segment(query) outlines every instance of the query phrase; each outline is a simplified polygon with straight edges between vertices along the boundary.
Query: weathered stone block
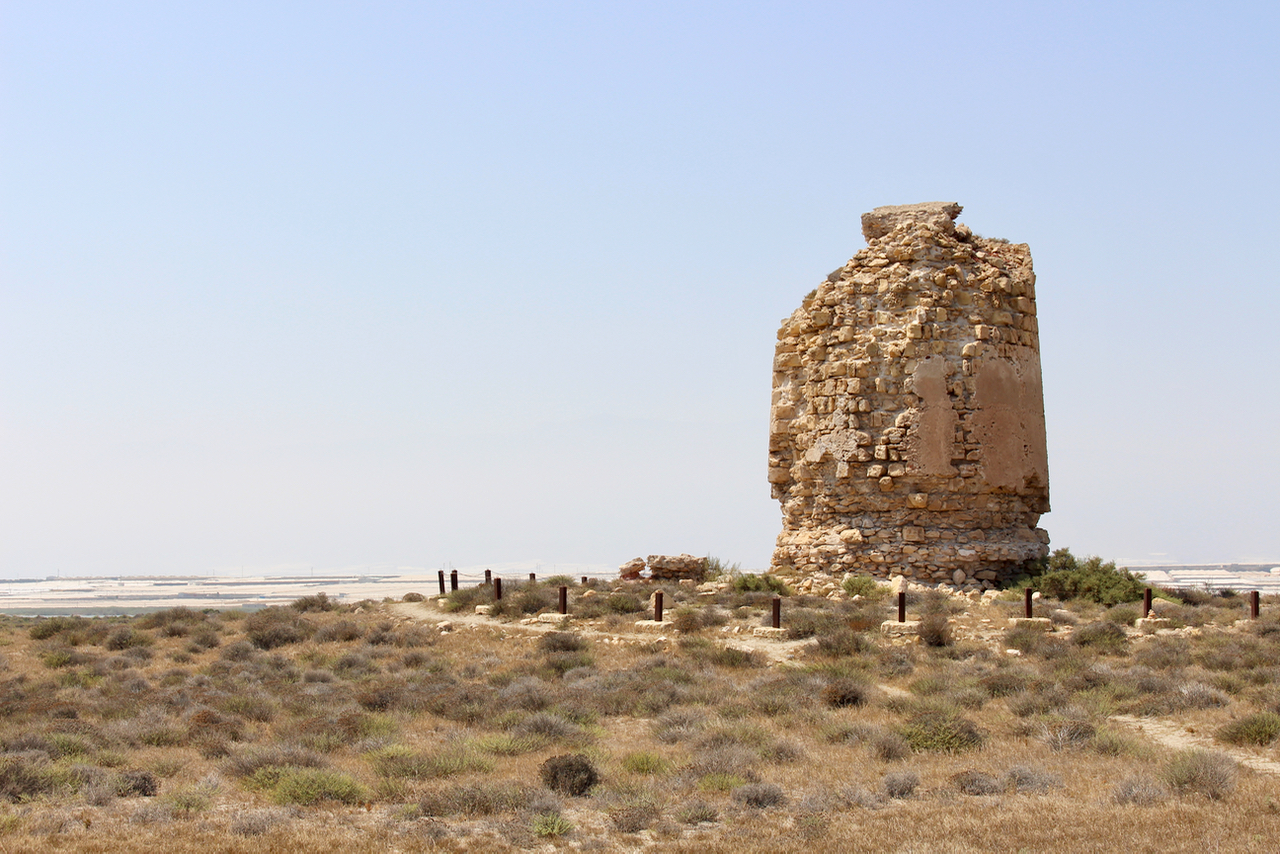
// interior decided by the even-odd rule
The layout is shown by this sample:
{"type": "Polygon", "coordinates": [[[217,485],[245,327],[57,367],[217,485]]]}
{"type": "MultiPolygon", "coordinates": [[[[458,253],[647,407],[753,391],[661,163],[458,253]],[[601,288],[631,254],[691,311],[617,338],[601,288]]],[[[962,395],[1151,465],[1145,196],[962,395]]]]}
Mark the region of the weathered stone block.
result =
{"type": "Polygon", "coordinates": [[[1053,632],[1053,623],[1051,619],[1042,617],[1018,617],[1009,619],[1009,623],[1010,628],[1021,628],[1046,632],[1053,632]]]}

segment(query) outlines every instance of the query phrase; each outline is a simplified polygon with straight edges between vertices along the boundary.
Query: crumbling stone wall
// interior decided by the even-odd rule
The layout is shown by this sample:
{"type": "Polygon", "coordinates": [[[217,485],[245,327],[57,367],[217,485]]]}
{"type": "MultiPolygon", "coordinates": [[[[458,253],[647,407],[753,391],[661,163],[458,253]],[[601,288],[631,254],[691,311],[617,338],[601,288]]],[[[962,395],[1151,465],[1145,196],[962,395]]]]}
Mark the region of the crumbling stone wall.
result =
{"type": "MultiPolygon", "coordinates": [[[[677,580],[681,579],[702,580],[705,574],[706,558],[685,554],[679,555],[650,555],[647,559],[648,577],[653,580],[677,580]]],[[[646,560],[638,557],[623,564],[619,570],[620,577],[626,580],[636,580],[642,578],[641,574],[646,568],[646,560]]]]}
{"type": "Polygon", "coordinates": [[[1047,552],[1048,535],[1036,523],[1049,508],[1048,474],[1034,279],[1029,247],[977,236],[955,221],[962,207],[951,202],[876,208],[861,219],[868,246],[824,281],[780,327],[774,365],[768,478],[784,515],[772,561],[773,569],[847,571],[987,588],[1047,552]]]}

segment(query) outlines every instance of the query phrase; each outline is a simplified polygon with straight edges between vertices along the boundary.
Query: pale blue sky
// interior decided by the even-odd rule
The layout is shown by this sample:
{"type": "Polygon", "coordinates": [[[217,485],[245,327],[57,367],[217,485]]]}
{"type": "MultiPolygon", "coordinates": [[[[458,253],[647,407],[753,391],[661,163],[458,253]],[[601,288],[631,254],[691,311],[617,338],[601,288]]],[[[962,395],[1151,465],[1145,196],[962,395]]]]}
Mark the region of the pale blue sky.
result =
{"type": "Polygon", "coordinates": [[[1053,508],[1043,521],[1056,546],[1133,561],[1280,561],[1275,484],[1280,481],[1276,233],[1280,10],[1274,3],[455,3],[66,3],[6,2],[0,26],[0,577],[391,566],[541,562],[614,565],[640,554],[688,551],[765,567],[781,520],[765,479],[771,354],[777,325],[822,278],[863,246],[858,216],[878,205],[954,199],[974,231],[1030,244],[1037,267],[1053,508]]]}

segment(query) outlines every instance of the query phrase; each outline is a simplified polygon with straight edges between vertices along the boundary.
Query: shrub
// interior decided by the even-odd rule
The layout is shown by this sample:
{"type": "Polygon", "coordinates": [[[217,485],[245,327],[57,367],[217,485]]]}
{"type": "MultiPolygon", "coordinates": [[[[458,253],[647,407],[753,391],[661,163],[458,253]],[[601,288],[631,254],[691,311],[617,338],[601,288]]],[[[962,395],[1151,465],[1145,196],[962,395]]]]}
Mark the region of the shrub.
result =
{"type": "Polygon", "coordinates": [[[363,628],[351,620],[338,620],[319,629],[314,636],[314,640],[319,643],[336,642],[348,642],[360,639],[364,633],[363,628]]]}
{"type": "Polygon", "coordinates": [[[348,775],[334,770],[311,768],[287,768],[281,770],[270,787],[273,799],[281,805],[296,804],[311,805],[325,801],[334,801],[347,804],[356,804],[366,800],[367,794],[364,788],[348,775]]]}
{"type": "Polygon", "coordinates": [[[539,649],[545,652],[574,652],[586,650],[588,646],[587,642],[578,634],[570,632],[548,632],[539,639],[538,645],[539,649]]]}
{"type": "Polygon", "coordinates": [[[1146,776],[1137,776],[1124,779],[1113,789],[1112,800],[1119,805],[1131,804],[1145,806],[1154,804],[1167,798],[1169,794],[1168,789],[1158,781],[1146,776]]]}
{"type": "Polygon", "coordinates": [[[680,633],[695,633],[703,630],[706,626],[703,619],[703,610],[691,607],[681,607],[676,609],[671,619],[673,628],[680,633]]]}
{"type": "Polygon", "coordinates": [[[1003,788],[1001,782],[993,776],[986,773],[971,769],[966,770],[953,774],[949,779],[955,789],[963,794],[976,796],[998,794],[1003,788]]]}
{"type": "Polygon", "coordinates": [[[579,754],[565,754],[551,757],[542,763],[539,770],[541,779],[547,787],[559,793],[571,796],[584,796],[600,779],[597,769],[586,756],[579,754]]]}
{"type": "Polygon", "coordinates": [[[740,573],[740,564],[736,562],[734,563],[729,563],[717,557],[709,556],[704,560],[703,571],[704,578],[713,579],[719,578],[723,576],[735,576],[740,573]]]}
{"type": "Polygon", "coordinates": [[[647,751],[639,751],[630,753],[623,757],[622,766],[628,772],[645,775],[661,775],[667,773],[672,767],[671,762],[659,754],[647,751]]]}
{"type": "Polygon", "coordinates": [[[718,811],[714,806],[699,799],[695,799],[686,803],[676,814],[677,820],[684,824],[695,824],[703,822],[716,822],[719,817],[718,811]]]}
{"type": "Polygon", "coordinates": [[[605,599],[605,606],[611,612],[619,614],[628,614],[640,612],[645,610],[645,604],[640,598],[630,593],[620,592],[611,594],[605,599]]]}
{"type": "Polygon", "coordinates": [[[494,769],[490,760],[461,745],[443,747],[431,753],[424,753],[400,746],[383,748],[370,754],[370,761],[381,776],[398,778],[431,779],[450,776],[461,773],[476,771],[486,773],[494,769]]]}
{"type": "Polygon", "coordinates": [[[52,617],[39,619],[28,631],[29,637],[36,640],[44,640],[63,632],[86,629],[91,623],[83,617],[69,616],[64,617],[52,617]]]}
{"type": "Polygon", "coordinates": [[[742,668],[757,667],[763,664],[762,657],[753,651],[713,643],[706,639],[687,637],[680,640],[678,644],[679,648],[698,662],[728,668],[742,668]]]}
{"type": "Polygon", "coordinates": [[[245,634],[255,647],[262,649],[270,649],[289,644],[300,642],[310,637],[314,630],[312,624],[299,616],[297,611],[290,608],[272,606],[261,610],[247,617],[244,622],[245,634]]]}
{"type": "Polygon", "coordinates": [[[333,610],[337,607],[336,603],[329,599],[326,593],[321,592],[316,594],[301,597],[293,601],[290,606],[294,610],[301,613],[310,612],[325,612],[333,610]]]}
{"type": "Polygon", "coordinates": [[[572,831],[573,825],[569,820],[556,813],[545,813],[536,816],[532,823],[531,830],[535,836],[544,837],[559,837],[572,831]]]}
{"type": "Polygon", "coordinates": [[[1095,727],[1087,721],[1070,719],[1045,721],[1041,724],[1040,739],[1055,751],[1083,748],[1091,743],[1095,736],[1097,731],[1095,727]]]}
{"type": "Polygon", "coordinates": [[[1218,752],[1192,749],[1180,752],[1168,760],[1162,771],[1163,780],[1174,790],[1180,793],[1199,793],[1215,800],[1223,798],[1234,789],[1236,782],[1237,766],[1235,761],[1228,756],[1218,752]]]}
{"type": "Polygon", "coordinates": [[[983,741],[982,733],[972,722],[948,710],[926,710],[915,715],[899,728],[899,734],[914,751],[958,752],[980,746],[983,741]]]}
{"type": "Polygon", "coordinates": [[[1002,787],[1015,793],[1030,792],[1041,792],[1063,787],[1062,779],[1057,775],[1029,766],[1020,765],[1010,768],[1001,778],[1002,787]]]}
{"type": "Polygon", "coordinates": [[[822,690],[821,695],[823,701],[826,705],[836,708],[841,708],[861,706],[867,701],[870,691],[869,687],[866,683],[847,677],[838,677],[828,681],[822,690]]]}
{"type": "Polygon", "coordinates": [[[419,813],[424,816],[445,816],[462,814],[473,817],[520,810],[537,806],[543,813],[555,813],[559,810],[547,807],[547,798],[538,794],[545,791],[511,784],[482,782],[466,784],[452,784],[428,790],[417,805],[419,813]]]}
{"type": "Polygon", "coordinates": [[[291,747],[253,747],[233,753],[221,766],[224,772],[237,777],[249,777],[264,768],[307,767],[319,768],[327,766],[328,762],[323,756],[304,749],[291,747]]]}
{"type": "Polygon", "coordinates": [[[1262,712],[1249,715],[1223,726],[1216,734],[1217,740],[1234,745],[1269,745],[1280,736],[1280,715],[1273,712],[1262,712]]]}
{"type": "Polygon", "coordinates": [[[842,583],[842,588],[847,595],[878,599],[888,594],[889,588],[885,585],[880,584],[876,579],[868,576],[847,574],[842,583]]]}
{"type": "Polygon", "coordinates": [[[425,600],[425,598],[422,594],[415,592],[407,592],[402,598],[402,602],[421,602],[425,600]]]}
{"type": "Polygon", "coordinates": [[[759,809],[783,805],[786,801],[786,797],[782,789],[776,785],[767,783],[749,783],[738,787],[732,791],[731,798],[750,807],[759,809]]]}
{"type": "Polygon", "coordinates": [[[56,788],[57,784],[53,776],[48,773],[49,767],[43,758],[34,760],[22,755],[0,756],[0,797],[11,802],[25,801],[40,794],[51,792],[56,788]]]}
{"type": "Polygon", "coordinates": [[[883,779],[883,788],[888,798],[903,798],[908,797],[915,792],[921,782],[919,776],[915,771],[905,769],[889,772],[883,779]]]}
{"type": "Polygon", "coordinates": [[[953,645],[953,639],[947,614],[943,612],[931,612],[923,615],[919,627],[919,637],[926,646],[933,647],[948,647],[953,645]]]}
{"type": "Polygon", "coordinates": [[[738,593],[747,593],[758,592],[773,593],[784,596],[791,596],[791,590],[780,578],[774,575],[766,574],[757,575],[749,573],[735,575],[732,582],[732,589],[738,593]]]}
{"type": "Polygon", "coordinates": [[[125,627],[114,631],[108,636],[104,645],[108,649],[114,651],[121,651],[137,647],[147,646],[155,642],[151,636],[125,627]]]}
{"type": "Polygon", "coordinates": [[[820,634],[817,638],[817,651],[823,655],[834,658],[845,657],[868,652],[874,648],[874,644],[861,633],[846,627],[842,627],[825,634],[820,634]]]}
{"type": "Polygon", "coordinates": [[[1066,548],[1054,551],[1049,560],[1048,570],[1037,579],[1033,586],[1048,597],[1065,600],[1075,598],[1082,598],[1107,606],[1133,601],[1142,598],[1144,591],[1142,576],[1116,567],[1114,561],[1104,563],[1095,555],[1079,561],[1066,548]]]}
{"type": "Polygon", "coordinates": [[[1117,652],[1123,650],[1127,646],[1128,640],[1127,635],[1123,627],[1113,622],[1105,621],[1100,621],[1081,626],[1076,630],[1072,638],[1077,645],[1091,647],[1103,652],[1117,652]]]}
{"type": "Polygon", "coordinates": [[[122,797],[138,796],[143,797],[153,797],[159,792],[159,783],[156,777],[152,772],[144,770],[128,770],[118,774],[115,781],[114,791],[117,796],[122,797]]]}

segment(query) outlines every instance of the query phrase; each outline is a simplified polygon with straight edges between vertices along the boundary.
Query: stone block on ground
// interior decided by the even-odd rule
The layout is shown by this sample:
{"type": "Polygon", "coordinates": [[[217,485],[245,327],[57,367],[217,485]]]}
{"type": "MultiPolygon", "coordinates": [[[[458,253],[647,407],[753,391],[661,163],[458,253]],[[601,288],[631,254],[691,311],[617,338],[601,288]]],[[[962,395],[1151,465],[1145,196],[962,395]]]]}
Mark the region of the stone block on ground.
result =
{"type": "Polygon", "coordinates": [[[661,621],[649,620],[638,620],[634,625],[636,630],[641,632],[656,633],[661,633],[674,630],[674,625],[672,621],[666,620],[661,621]]]}
{"type": "Polygon", "coordinates": [[[770,639],[781,640],[785,639],[787,629],[759,626],[753,628],[752,632],[753,636],[770,639]]]}
{"type": "Polygon", "coordinates": [[[1050,618],[1040,617],[1017,617],[1009,619],[1008,625],[1012,628],[1021,628],[1046,632],[1051,632],[1053,629],[1053,623],[1050,618]]]}
{"type": "Polygon", "coordinates": [[[1134,628],[1139,631],[1145,633],[1152,633],[1161,629],[1165,629],[1170,627],[1170,622],[1168,619],[1159,617],[1149,617],[1136,619],[1134,623],[1134,628]]]}
{"type": "Polygon", "coordinates": [[[921,621],[917,620],[909,620],[901,622],[894,620],[884,621],[881,625],[881,633],[891,638],[902,638],[919,637],[921,621]]]}

